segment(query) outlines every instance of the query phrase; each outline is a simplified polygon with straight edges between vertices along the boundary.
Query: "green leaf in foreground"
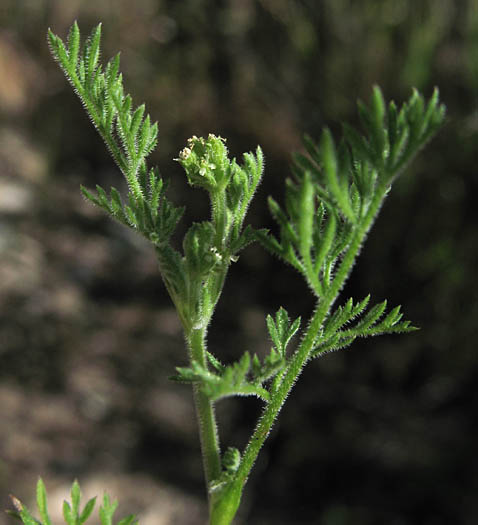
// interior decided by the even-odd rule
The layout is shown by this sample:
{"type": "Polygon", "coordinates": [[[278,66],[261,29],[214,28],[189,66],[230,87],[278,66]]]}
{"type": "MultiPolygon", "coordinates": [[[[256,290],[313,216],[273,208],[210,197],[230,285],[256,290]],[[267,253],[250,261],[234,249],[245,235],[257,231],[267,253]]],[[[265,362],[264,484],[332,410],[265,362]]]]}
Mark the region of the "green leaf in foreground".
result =
{"type": "MultiPolygon", "coordinates": [[[[24,525],[52,525],[48,512],[47,493],[43,480],[40,478],[37,484],[36,499],[40,520],[34,518],[26,506],[13,496],[10,497],[17,511],[6,511],[9,515],[23,522],[24,525]]],[[[64,520],[67,525],[83,525],[91,517],[96,501],[96,497],[90,498],[82,510],[80,509],[81,495],[80,484],[75,480],[72,486],[70,494],[71,498],[71,502],[63,501],[63,514],[64,520]]],[[[137,521],[134,515],[127,516],[115,524],[113,519],[118,503],[112,500],[106,493],[103,498],[103,502],[99,509],[99,514],[101,525],[134,525],[137,521]]]]}

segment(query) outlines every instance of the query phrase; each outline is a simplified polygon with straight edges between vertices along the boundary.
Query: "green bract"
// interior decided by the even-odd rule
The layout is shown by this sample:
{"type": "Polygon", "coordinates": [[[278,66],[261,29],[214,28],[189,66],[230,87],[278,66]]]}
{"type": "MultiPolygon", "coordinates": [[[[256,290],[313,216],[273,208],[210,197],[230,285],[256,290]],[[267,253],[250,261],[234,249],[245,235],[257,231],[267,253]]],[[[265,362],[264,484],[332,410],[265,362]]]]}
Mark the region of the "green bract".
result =
{"type": "MultiPolygon", "coordinates": [[[[292,175],[286,182],[284,205],[269,197],[269,209],[278,226],[278,235],[244,226],[246,212],[262,176],[264,165],[262,150],[244,154],[241,163],[229,158],[224,138],[210,135],[206,138],[192,137],[177,159],[184,169],[189,184],[207,191],[211,205],[211,219],[190,225],[184,237],[181,252],[171,245],[170,238],[183,214],[183,208],[174,206],[166,196],[166,186],[157,168],[147,166],[147,158],[156,145],[158,128],[145,113],[144,105],[134,108],[131,96],[124,93],[118,55],[104,67],[99,63],[101,26],[97,27],[81,49],[79,29],[76,22],[71,29],[66,44],[49,30],[49,40],[52,53],[75,90],[128,184],[129,191],[125,204],[116,188],[111,188],[109,196],[99,185],[94,193],[82,187],[84,196],[122,223],[144,235],[154,246],[163,280],[181,319],[187,345],[189,365],[177,368],[173,379],[193,386],[208,493],[211,525],[229,525],[236,515],[244,486],[259,452],[281,408],[307,362],[327,352],[347,347],[358,337],[414,331],[409,321],[403,321],[399,306],[386,313],[386,300],[368,309],[370,296],[356,303],[351,297],[342,307],[334,305],[379,210],[395,179],[444,122],[445,108],[439,102],[437,89],[427,102],[417,91],[398,109],[393,101],[386,105],[379,87],[374,87],[370,106],[359,102],[358,109],[363,132],[348,125],[343,125],[343,138],[337,142],[326,128],[317,142],[306,135],[304,142],[306,154],[295,154],[292,175]],[[225,364],[206,346],[206,334],[231,264],[243,248],[257,240],[270,252],[289,264],[303,276],[316,300],[316,306],[300,333],[301,319],[291,321],[284,307],[265,319],[272,343],[270,351],[262,360],[246,352],[233,363],[225,364]],[[247,446],[242,452],[232,447],[220,448],[214,405],[224,397],[257,395],[263,405],[263,412],[247,446]],[[298,342],[292,350],[289,343],[297,334],[298,342]]],[[[90,501],[79,515],[79,486],[75,483],[72,489],[72,505],[65,504],[64,515],[68,525],[83,523],[92,511],[94,500],[90,501]]],[[[42,525],[49,525],[44,485],[39,481],[37,499],[42,525]]],[[[99,512],[103,525],[111,524],[115,506],[106,497],[99,512]]],[[[17,515],[27,525],[38,523],[19,503],[17,515]]],[[[133,517],[120,521],[121,525],[132,524],[133,517]]]]}

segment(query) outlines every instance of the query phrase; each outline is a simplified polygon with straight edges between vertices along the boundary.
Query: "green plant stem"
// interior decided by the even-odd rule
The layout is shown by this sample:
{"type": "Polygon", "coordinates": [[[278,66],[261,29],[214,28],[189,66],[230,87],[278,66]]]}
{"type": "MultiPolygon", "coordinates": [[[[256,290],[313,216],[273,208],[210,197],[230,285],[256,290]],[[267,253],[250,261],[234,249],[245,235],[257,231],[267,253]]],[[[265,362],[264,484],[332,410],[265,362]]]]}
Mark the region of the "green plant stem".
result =
{"type": "Polygon", "coordinates": [[[224,190],[220,190],[211,195],[212,213],[213,222],[216,232],[215,244],[218,249],[222,250],[225,243],[227,232],[227,215],[226,194],[224,190]]]}
{"type": "MultiPolygon", "coordinates": [[[[219,440],[215,415],[213,404],[206,395],[200,391],[199,385],[193,385],[194,397],[196,412],[199,428],[200,440],[206,481],[208,486],[214,480],[219,478],[221,471],[219,440]]],[[[190,351],[190,357],[202,365],[207,366],[206,360],[205,329],[201,328],[197,329],[193,328],[187,336],[187,340],[190,351]]]]}
{"type": "MultiPolygon", "coordinates": [[[[378,187],[366,215],[360,223],[355,233],[330,286],[326,290],[325,294],[321,299],[312,317],[306,333],[300,345],[292,358],[285,375],[277,391],[272,397],[265,409],[248,445],[245,450],[234,480],[231,484],[229,497],[237,499],[240,495],[259,452],[269,433],[276,418],[308,359],[316,341],[317,335],[330,309],[349,274],[363,242],[378,212],[386,192],[386,186],[378,187]]],[[[224,524],[231,523],[232,519],[228,522],[224,520],[224,524]]]]}

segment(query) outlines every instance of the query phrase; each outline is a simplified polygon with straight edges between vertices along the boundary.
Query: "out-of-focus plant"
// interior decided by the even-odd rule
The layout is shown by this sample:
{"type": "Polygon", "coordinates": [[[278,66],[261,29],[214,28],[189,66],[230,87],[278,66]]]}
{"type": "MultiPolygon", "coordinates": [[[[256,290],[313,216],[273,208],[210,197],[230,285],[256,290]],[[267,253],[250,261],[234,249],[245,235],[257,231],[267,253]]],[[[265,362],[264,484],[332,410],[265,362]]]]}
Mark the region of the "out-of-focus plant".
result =
{"type": "MultiPolygon", "coordinates": [[[[52,525],[48,510],[47,495],[45,486],[43,480],[40,478],[37,483],[36,494],[36,501],[40,520],[34,518],[29,509],[16,498],[12,496],[11,498],[16,511],[7,511],[11,516],[20,519],[26,525],[52,525]]],[[[96,502],[96,497],[92,498],[82,507],[80,507],[81,497],[80,486],[76,480],[72,485],[70,494],[71,498],[71,502],[64,501],[63,506],[63,514],[64,520],[67,525],[82,525],[89,519],[93,512],[96,502]]],[[[102,525],[113,525],[113,518],[118,505],[118,501],[112,501],[106,493],[99,508],[99,518],[102,525]]],[[[137,521],[134,515],[130,515],[115,523],[118,525],[134,525],[137,521]]]]}
{"type": "MultiPolygon", "coordinates": [[[[81,101],[127,182],[129,191],[126,203],[114,187],[107,193],[99,184],[94,192],[82,187],[83,195],[124,225],[135,230],[151,242],[156,252],[163,281],[181,319],[190,365],[177,368],[173,380],[193,387],[208,496],[211,525],[230,525],[237,512],[245,484],[258,455],[290,391],[308,362],[328,352],[348,347],[359,337],[414,331],[415,327],[403,319],[399,306],[387,311],[386,300],[369,308],[370,295],[359,301],[350,298],[341,307],[335,304],[366,237],[393,183],[420,149],[442,125],[445,112],[436,90],[427,102],[416,90],[399,109],[393,101],[386,105],[379,87],[374,88],[370,105],[357,103],[363,133],[348,125],[343,125],[343,136],[338,145],[327,128],[317,142],[305,136],[304,143],[307,154],[295,154],[291,178],[286,181],[284,206],[269,198],[269,209],[278,226],[278,235],[243,225],[247,210],[263,174],[264,162],[262,150],[244,154],[241,163],[229,157],[224,138],[210,134],[207,138],[192,137],[176,159],[183,166],[189,185],[207,191],[211,206],[211,220],[193,223],[184,236],[181,252],[172,245],[171,238],[184,210],[174,205],[165,194],[167,185],[157,169],[148,165],[147,160],[157,143],[158,127],[146,113],[144,104],[134,108],[131,96],[124,92],[118,54],[103,67],[100,62],[101,25],[97,26],[83,47],[80,42],[80,32],[76,22],[70,30],[66,44],[50,30],[49,41],[52,52],[81,101]],[[246,352],[235,362],[226,365],[207,345],[206,336],[229,269],[244,248],[255,241],[301,273],[315,298],[316,306],[305,324],[298,318],[293,320],[282,306],[265,320],[271,341],[270,353],[262,359],[246,352]],[[263,405],[263,411],[245,450],[220,445],[214,405],[222,399],[231,396],[256,396],[263,405]],[[297,335],[300,341],[293,349],[289,343],[297,335]]],[[[16,500],[17,516],[27,525],[49,525],[44,484],[40,481],[37,488],[37,501],[41,522],[34,519],[26,507],[16,500]]],[[[68,525],[84,523],[93,510],[94,500],[90,500],[83,511],[79,512],[79,485],[75,483],[72,489],[72,504],[65,503],[64,516],[68,525]]],[[[111,524],[115,505],[106,497],[100,510],[102,525],[111,524]]],[[[131,524],[135,518],[127,517],[119,525],[131,524]]]]}

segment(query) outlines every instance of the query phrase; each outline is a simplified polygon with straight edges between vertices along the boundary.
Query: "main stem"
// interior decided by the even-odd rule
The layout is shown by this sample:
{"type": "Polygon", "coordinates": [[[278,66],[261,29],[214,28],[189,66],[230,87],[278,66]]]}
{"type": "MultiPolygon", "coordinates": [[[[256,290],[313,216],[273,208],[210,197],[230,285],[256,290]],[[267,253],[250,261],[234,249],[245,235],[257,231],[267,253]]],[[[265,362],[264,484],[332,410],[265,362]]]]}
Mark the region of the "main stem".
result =
{"type": "MultiPolygon", "coordinates": [[[[201,449],[203,459],[205,476],[208,490],[211,481],[218,479],[221,472],[221,466],[219,442],[215,414],[213,404],[206,395],[201,392],[198,385],[194,385],[193,390],[200,437],[201,449]]],[[[205,335],[205,328],[194,329],[193,327],[187,336],[187,342],[189,347],[191,359],[206,367],[207,365],[205,335]]]]}

